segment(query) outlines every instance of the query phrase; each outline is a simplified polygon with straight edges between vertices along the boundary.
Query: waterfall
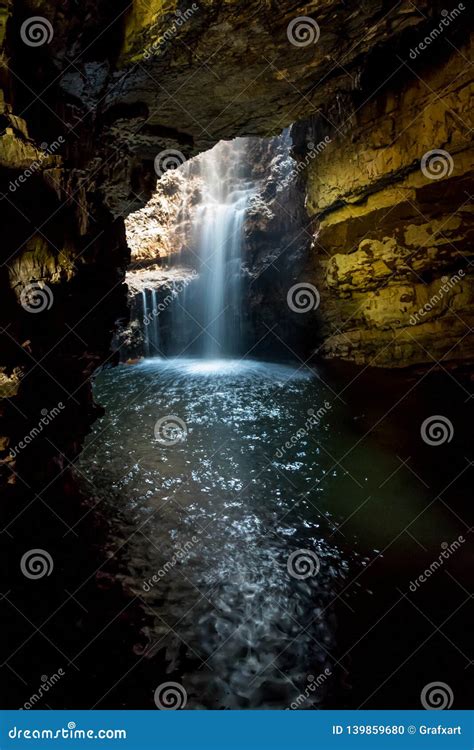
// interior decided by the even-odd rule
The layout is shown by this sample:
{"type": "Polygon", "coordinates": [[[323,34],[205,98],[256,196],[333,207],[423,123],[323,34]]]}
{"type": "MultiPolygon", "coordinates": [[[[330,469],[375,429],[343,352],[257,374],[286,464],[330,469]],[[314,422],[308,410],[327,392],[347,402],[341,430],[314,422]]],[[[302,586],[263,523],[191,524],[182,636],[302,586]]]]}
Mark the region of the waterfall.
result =
{"type": "Polygon", "coordinates": [[[189,211],[190,231],[189,244],[198,266],[199,278],[178,302],[195,324],[193,349],[199,357],[214,358],[238,354],[240,349],[241,291],[241,256],[244,219],[249,200],[254,188],[246,173],[246,139],[238,138],[231,142],[220,142],[213,149],[194,160],[195,164],[183,167],[195,175],[197,167],[200,181],[200,198],[189,211]]]}
{"type": "Polygon", "coordinates": [[[158,304],[158,297],[156,289],[152,289],[152,310],[153,320],[151,324],[152,326],[152,334],[153,354],[156,355],[159,353],[160,349],[159,317],[158,304]]]}
{"type": "Polygon", "coordinates": [[[197,249],[200,259],[200,282],[203,304],[201,321],[206,333],[202,335],[201,355],[211,358],[235,353],[239,352],[241,307],[241,252],[245,214],[252,186],[242,175],[242,162],[245,155],[245,139],[237,139],[231,143],[222,142],[201,158],[201,174],[203,181],[202,201],[195,217],[195,227],[197,231],[197,249]]]}
{"type": "Polygon", "coordinates": [[[143,288],[142,293],[143,320],[144,346],[145,352],[145,356],[150,357],[150,349],[149,326],[147,306],[147,290],[143,288]]]}
{"type": "Polygon", "coordinates": [[[160,341],[158,299],[158,293],[156,289],[151,289],[143,288],[139,297],[141,301],[141,314],[143,337],[143,354],[147,357],[160,355],[160,341]]]}
{"type": "Polygon", "coordinates": [[[250,199],[257,191],[257,181],[252,179],[252,166],[250,162],[249,139],[239,138],[229,142],[220,142],[213,149],[186,162],[179,170],[183,177],[178,216],[174,226],[174,240],[177,249],[170,264],[161,270],[161,284],[157,269],[142,272],[149,276],[141,281],[143,285],[136,298],[143,311],[142,322],[143,356],[150,357],[163,355],[186,356],[214,359],[239,355],[243,349],[241,330],[242,308],[242,250],[244,235],[244,222],[250,199]]]}

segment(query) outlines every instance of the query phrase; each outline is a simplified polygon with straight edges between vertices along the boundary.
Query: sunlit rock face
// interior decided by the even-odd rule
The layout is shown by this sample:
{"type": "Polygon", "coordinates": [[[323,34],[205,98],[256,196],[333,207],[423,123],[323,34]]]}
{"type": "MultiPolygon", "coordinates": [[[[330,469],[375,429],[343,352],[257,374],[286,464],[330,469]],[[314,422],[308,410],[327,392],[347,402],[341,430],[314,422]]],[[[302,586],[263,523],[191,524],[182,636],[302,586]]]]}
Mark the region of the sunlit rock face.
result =
{"type": "Polygon", "coordinates": [[[319,313],[320,354],[327,357],[337,357],[375,366],[403,367],[413,364],[460,363],[474,360],[474,344],[470,330],[474,322],[474,281],[472,273],[473,214],[469,193],[473,175],[474,155],[472,144],[472,77],[466,61],[473,54],[469,43],[454,50],[446,44],[441,50],[440,68],[433,68],[431,59],[405,57],[415,78],[401,61],[401,79],[363,106],[347,110],[338,120],[338,130],[311,124],[299,128],[300,146],[304,150],[305,138],[329,135],[332,142],[320,153],[307,160],[307,209],[317,222],[311,255],[311,276],[317,282],[322,298],[319,313]]]}
{"type": "MultiPolygon", "coordinates": [[[[468,175],[462,143],[463,125],[435,98],[424,113],[429,93],[418,74],[437,92],[453,89],[449,108],[467,120],[462,57],[443,58],[444,51],[410,61],[411,72],[399,63],[438,21],[438,6],[427,1],[384,4],[371,0],[362,4],[326,2],[303,6],[291,1],[249,9],[249,3],[205,1],[184,11],[176,2],[85,0],[23,0],[0,2],[1,87],[0,186],[5,214],[0,289],[2,297],[0,382],[3,394],[12,398],[2,411],[2,471],[10,465],[8,446],[37,423],[41,409],[55,405],[63,392],[68,408],[41,449],[41,472],[56,471],[60,444],[63,466],[77,451],[95,413],[88,378],[97,367],[111,359],[110,344],[117,319],[127,317],[124,277],[130,258],[124,231],[124,217],[149,203],[156,184],[155,158],[171,148],[187,159],[235,136],[273,136],[291,124],[312,116],[315,133],[301,126],[302,140],[318,143],[323,129],[354,109],[345,138],[329,133],[333,140],[309,168],[308,207],[311,220],[322,222],[317,240],[327,252],[314,247],[308,272],[294,274],[322,288],[318,322],[299,315],[295,323],[307,350],[368,362],[371,350],[381,354],[375,363],[404,365],[431,359],[407,338],[397,356],[385,355],[394,333],[355,315],[359,292],[347,290],[346,271],[337,257],[325,281],[327,256],[345,255],[367,238],[383,241],[386,235],[409,249],[421,245],[413,233],[401,238],[407,220],[433,234],[434,220],[443,223],[460,204],[462,175],[468,175]],[[448,181],[414,183],[423,150],[445,146],[453,154],[454,170],[448,181]],[[53,291],[53,304],[42,313],[31,313],[21,305],[21,293],[32,283],[53,291]],[[319,24],[309,43],[300,47],[288,33],[289,24],[304,13],[319,24]],[[44,44],[28,44],[28,22],[33,15],[45,18],[44,44]],[[373,230],[383,213],[386,229],[373,230]],[[343,322],[344,345],[336,338],[343,322]],[[351,314],[359,321],[348,329],[351,314]]],[[[254,327],[272,321],[283,292],[283,278],[275,271],[274,277],[262,274],[252,304],[254,327]]],[[[465,241],[466,211],[462,209],[462,228],[449,223],[442,231],[457,247],[465,241]]],[[[461,17],[449,30],[451,41],[463,53],[468,26],[461,17]]],[[[437,346],[451,335],[452,319],[446,316],[433,322],[437,346]]],[[[398,303],[390,290],[389,309],[395,314],[398,303]]],[[[388,282],[371,292],[381,299],[388,282]]],[[[255,229],[266,219],[263,211],[255,219],[255,229]]],[[[25,471],[39,463],[24,458],[25,471]]],[[[465,285],[458,301],[467,299],[465,285]]]]}
{"type": "Polygon", "coordinates": [[[182,255],[186,251],[183,205],[195,206],[199,198],[199,175],[180,169],[169,169],[157,183],[156,189],[145,207],[129,215],[125,221],[128,245],[130,249],[133,267],[146,267],[155,263],[162,264],[172,261],[172,256],[182,255]]]}

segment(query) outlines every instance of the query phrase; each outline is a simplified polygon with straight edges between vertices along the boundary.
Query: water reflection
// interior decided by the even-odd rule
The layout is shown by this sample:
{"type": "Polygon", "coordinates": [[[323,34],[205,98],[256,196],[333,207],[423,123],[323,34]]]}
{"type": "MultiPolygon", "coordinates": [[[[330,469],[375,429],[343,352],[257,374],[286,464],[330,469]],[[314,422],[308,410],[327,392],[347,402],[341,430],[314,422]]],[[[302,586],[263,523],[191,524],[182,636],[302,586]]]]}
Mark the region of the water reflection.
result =
{"type": "MultiPolygon", "coordinates": [[[[388,475],[388,457],[368,441],[356,464],[335,460],[355,441],[353,425],[341,400],[310,369],[252,361],[220,360],[152,360],[133,367],[122,367],[102,373],[96,380],[96,397],[107,409],[107,416],[97,424],[79,464],[112,517],[119,515],[127,584],[141,597],[154,621],[148,636],[153,652],[164,655],[168,675],[186,686],[189,708],[285,708],[307,691],[308,679],[337,671],[337,648],[334,604],[351,569],[354,574],[366,562],[367,537],[359,555],[357,526],[339,526],[367,496],[367,475],[379,483],[388,475]],[[301,580],[287,573],[288,556],[299,548],[315,552],[321,564],[318,574],[301,580]],[[155,436],[156,421],[175,416],[187,426],[184,438],[164,446],[155,436]],[[308,413],[319,417],[308,424],[308,413]]],[[[403,498],[397,497],[398,513],[411,512],[424,499],[415,483],[406,480],[403,498]]],[[[328,676],[299,706],[308,709],[323,705],[334,680],[328,676]]],[[[384,491],[384,502],[399,490],[388,486],[384,491]]],[[[374,547],[382,541],[379,529],[374,529],[374,547]]]]}

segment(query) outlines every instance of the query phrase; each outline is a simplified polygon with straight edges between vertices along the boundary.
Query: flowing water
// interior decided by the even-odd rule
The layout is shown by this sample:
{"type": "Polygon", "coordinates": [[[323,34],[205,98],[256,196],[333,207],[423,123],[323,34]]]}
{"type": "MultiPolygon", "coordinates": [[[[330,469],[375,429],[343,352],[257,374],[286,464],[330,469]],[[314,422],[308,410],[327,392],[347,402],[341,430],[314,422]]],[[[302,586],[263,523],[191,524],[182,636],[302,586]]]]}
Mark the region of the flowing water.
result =
{"type": "Polygon", "coordinates": [[[179,218],[174,231],[184,249],[182,253],[177,252],[173,262],[185,266],[191,262],[197,276],[190,284],[184,283],[163,316],[159,310],[159,294],[156,289],[144,289],[138,298],[139,320],[153,319],[153,325],[142,324],[144,356],[149,357],[162,353],[161,344],[167,353],[192,353],[198,357],[212,358],[238,355],[241,350],[242,286],[242,250],[245,215],[250,201],[257,188],[257,181],[250,179],[247,153],[248,139],[238,138],[230,142],[220,142],[214,148],[183,165],[180,170],[190,185],[189,192],[182,191],[179,218]],[[166,328],[166,336],[160,336],[160,324],[166,328]]]}
{"type": "MultiPolygon", "coordinates": [[[[346,591],[346,584],[415,516],[421,516],[411,530],[425,548],[431,545],[436,527],[448,534],[449,523],[436,519],[437,508],[421,515],[429,492],[409,471],[397,474],[397,462],[381,443],[368,439],[358,445],[357,452],[341,462],[341,458],[358,444],[358,422],[318,375],[305,368],[251,361],[219,360],[147,360],[136,366],[105,371],[96,378],[95,396],[108,412],[97,423],[78,464],[106,517],[114,519],[113,543],[118,544],[126,583],[144,604],[151,621],[147,637],[152,654],[159,654],[166,667],[158,681],[173,680],[186,687],[189,708],[286,708],[303,695],[302,709],[327,705],[338,669],[337,608],[342,606],[348,638],[354,591],[346,591]]],[[[420,564],[411,551],[411,563],[420,564]]]]}
{"type": "Polygon", "coordinates": [[[200,258],[200,277],[194,292],[200,297],[200,303],[192,310],[204,332],[201,341],[201,356],[212,358],[238,353],[240,344],[241,288],[241,255],[243,224],[249,199],[254,189],[253,185],[242,173],[242,160],[247,139],[236,139],[230,143],[221,142],[201,158],[202,197],[193,217],[193,243],[200,258]]]}
{"type": "Polygon", "coordinates": [[[140,320],[142,325],[144,346],[144,355],[147,357],[153,356],[160,351],[160,336],[158,316],[158,295],[156,289],[148,289],[146,288],[142,290],[140,297],[141,304],[140,315],[140,320]]]}

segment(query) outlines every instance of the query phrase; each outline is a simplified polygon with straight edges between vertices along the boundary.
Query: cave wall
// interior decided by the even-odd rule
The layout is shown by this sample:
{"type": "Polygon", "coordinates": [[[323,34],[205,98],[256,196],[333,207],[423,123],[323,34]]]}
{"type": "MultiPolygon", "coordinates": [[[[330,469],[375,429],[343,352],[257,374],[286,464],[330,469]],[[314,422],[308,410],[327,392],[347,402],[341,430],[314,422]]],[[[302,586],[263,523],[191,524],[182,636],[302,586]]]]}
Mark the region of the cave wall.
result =
{"type": "MultiPolygon", "coordinates": [[[[375,366],[404,367],[415,364],[431,366],[442,360],[443,365],[473,362],[474,280],[472,271],[473,235],[472,181],[474,164],[472,98],[472,44],[466,43],[457,47],[442,47],[436,68],[431,60],[403,58],[398,78],[375,99],[364,104],[364,95],[354,98],[338,121],[337,130],[327,127],[313,133],[311,121],[299,134],[301,148],[306,134],[314,138],[328,135],[331,141],[321,153],[309,158],[307,170],[307,209],[316,222],[308,275],[320,289],[319,325],[321,338],[318,350],[322,356],[341,358],[375,366]],[[424,161],[424,154],[434,153],[424,161]]],[[[305,164],[307,149],[300,154],[305,164]]]]}

